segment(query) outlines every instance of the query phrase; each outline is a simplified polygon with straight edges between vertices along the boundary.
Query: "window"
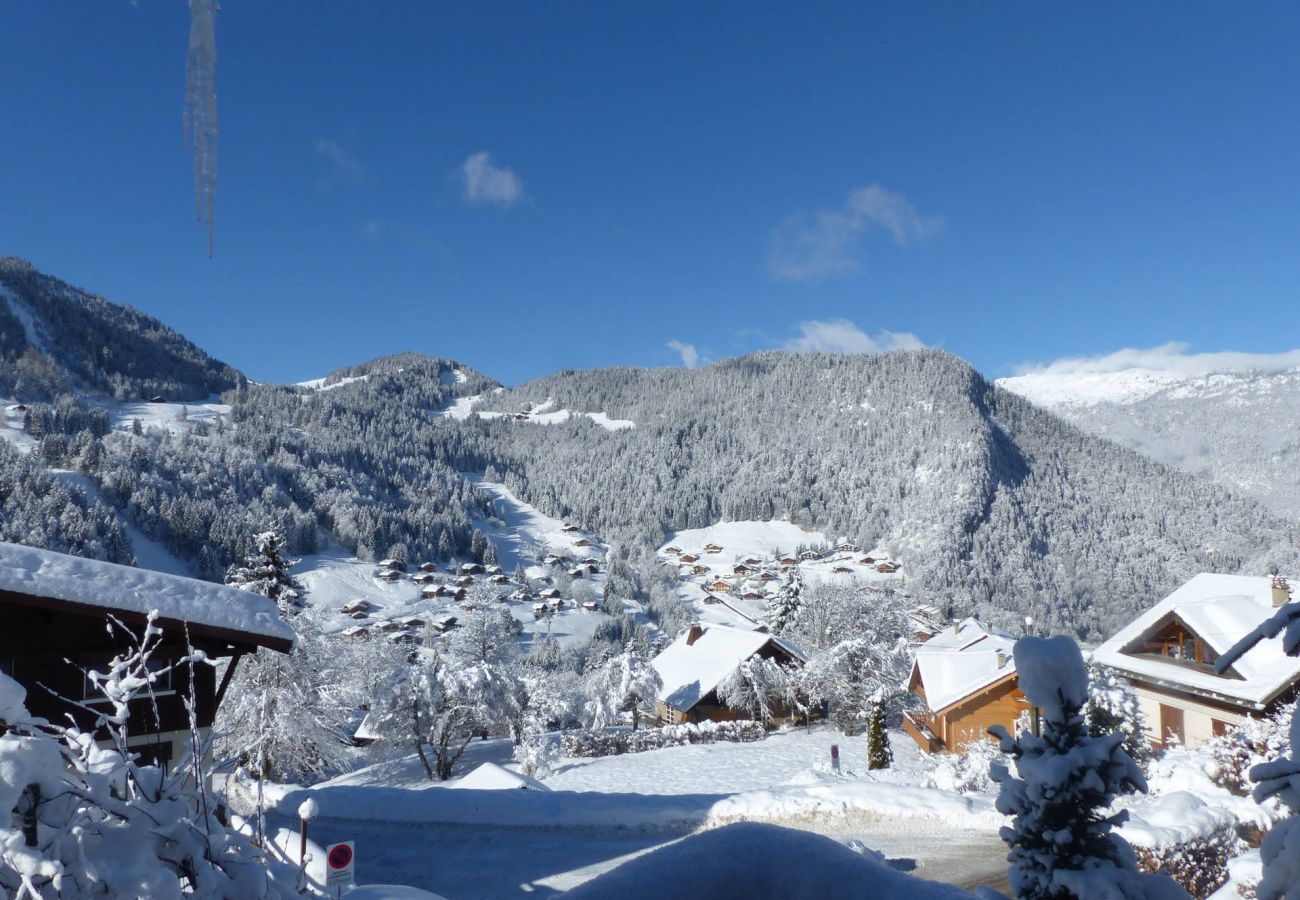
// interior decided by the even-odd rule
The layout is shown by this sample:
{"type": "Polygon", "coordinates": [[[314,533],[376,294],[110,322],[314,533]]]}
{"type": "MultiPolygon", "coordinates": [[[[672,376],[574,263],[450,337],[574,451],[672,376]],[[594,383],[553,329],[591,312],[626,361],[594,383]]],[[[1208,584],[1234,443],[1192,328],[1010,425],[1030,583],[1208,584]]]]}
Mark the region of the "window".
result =
{"type": "Polygon", "coordinates": [[[1212,731],[1213,736],[1218,737],[1225,735],[1232,726],[1231,723],[1217,719],[1211,719],[1212,731]]]}
{"type": "MultiPolygon", "coordinates": [[[[1174,618],[1165,624],[1148,633],[1124,649],[1125,653],[1140,656],[1156,657],[1216,674],[1213,667],[1219,655],[1198,636],[1179,620],[1174,618]]],[[[1230,670],[1223,676],[1237,678],[1241,677],[1230,670]]]]}
{"type": "MultiPolygon", "coordinates": [[[[150,658],[146,664],[147,670],[154,674],[153,687],[153,694],[159,697],[176,693],[173,681],[176,672],[171,667],[174,661],[170,659],[150,658]]],[[[83,700],[92,704],[105,704],[109,702],[89,676],[92,672],[101,676],[108,672],[108,663],[101,663],[97,665],[86,667],[86,674],[83,680],[83,700]]],[[[147,690],[142,690],[140,695],[147,696],[147,690]]]]}
{"type": "Polygon", "coordinates": [[[1168,746],[1174,744],[1185,744],[1184,717],[1184,712],[1181,708],[1160,704],[1160,735],[1162,744],[1168,746]]]}

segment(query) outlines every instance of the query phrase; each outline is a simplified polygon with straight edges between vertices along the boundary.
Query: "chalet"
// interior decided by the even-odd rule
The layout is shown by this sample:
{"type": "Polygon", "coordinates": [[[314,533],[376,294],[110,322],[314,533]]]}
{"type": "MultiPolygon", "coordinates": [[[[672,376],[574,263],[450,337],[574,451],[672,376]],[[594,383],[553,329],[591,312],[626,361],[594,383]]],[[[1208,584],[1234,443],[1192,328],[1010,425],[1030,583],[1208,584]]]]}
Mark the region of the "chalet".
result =
{"type": "Polygon", "coordinates": [[[722,580],[718,580],[709,585],[709,589],[721,593],[731,592],[733,587],[727,582],[722,580]]]}
{"type": "Polygon", "coordinates": [[[924,643],[944,628],[944,618],[938,608],[931,605],[920,605],[909,611],[908,616],[909,622],[912,632],[912,639],[919,643],[924,643]]]}
{"type": "Polygon", "coordinates": [[[1200,573],[1128,624],[1094,651],[1093,659],[1119,672],[1132,681],[1153,744],[1175,740],[1193,748],[1250,716],[1267,715],[1294,701],[1300,689],[1300,659],[1285,656],[1278,641],[1263,640],[1220,674],[1214,671],[1216,659],[1290,601],[1290,587],[1285,578],[1200,573]]]}
{"type": "Polygon", "coordinates": [[[339,632],[340,636],[348,640],[358,640],[367,641],[371,638],[369,629],[363,626],[351,626],[339,632]]]}
{"type": "Polygon", "coordinates": [[[528,589],[521,589],[510,594],[508,599],[515,601],[528,601],[533,599],[533,594],[528,589]]]}
{"type": "Polygon", "coordinates": [[[432,599],[447,596],[449,591],[446,585],[437,585],[435,586],[429,586],[422,589],[421,594],[421,599],[432,599]]]}
{"type": "Polygon", "coordinates": [[[364,610],[359,610],[349,615],[353,620],[363,620],[369,618],[369,613],[364,610]]]}
{"type": "Polygon", "coordinates": [[[895,573],[899,570],[900,566],[898,563],[890,561],[882,561],[876,565],[876,571],[880,573],[887,574],[895,573]]]}
{"type": "Polygon", "coordinates": [[[846,541],[842,541],[837,546],[837,551],[843,553],[853,553],[860,552],[860,548],[852,542],[846,541]]]}
{"type": "Polygon", "coordinates": [[[402,645],[408,645],[421,644],[423,640],[416,634],[409,631],[400,631],[390,635],[389,639],[393,644],[402,645]]]}
{"type": "Polygon", "coordinates": [[[586,538],[581,538],[573,542],[573,547],[586,547],[590,546],[590,541],[586,538]]]}
{"type": "Polygon", "coordinates": [[[504,585],[509,583],[510,581],[509,577],[503,574],[497,574],[489,577],[489,583],[496,585],[504,585]]]}
{"type": "Polygon", "coordinates": [[[381,571],[375,576],[380,580],[390,583],[398,582],[402,577],[402,573],[396,570],[386,569],[381,571]]]}
{"type": "Polygon", "coordinates": [[[575,567],[567,571],[569,576],[574,579],[581,579],[587,574],[587,570],[582,567],[575,567]]]}
{"type": "Polygon", "coordinates": [[[707,543],[703,549],[706,554],[715,554],[720,553],[723,549],[723,547],[714,543],[707,543]]]}
{"type": "Polygon", "coordinates": [[[845,566],[837,566],[832,570],[834,574],[839,574],[844,575],[853,574],[853,569],[845,566]]]}
{"type": "Polygon", "coordinates": [[[578,527],[568,523],[565,523],[561,530],[564,533],[574,533],[580,530],[578,527]]]}
{"type": "Polygon", "coordinates": [[[467,595],[467,590],[463,587],[457,587],[451,591],[451,597],[457,600],[463,600],[467,595]]]}
{"type": "Polygon", "coordinates": [[[683,552],[680,548],[673,546],[669,546],[662,551],[666,554],[673,555],[679,555],[683,552]]]}
{"type": "MultiPolygon", "coordinates": [[[[785,665],[801,666],[806,659],[797,648],[767,633],[717,625],[694,624],[651,662],[663,682],[658,696],[657,713],[660,720],[672,724],[706,721],[725,721],[744,718],[746,714],[724,706],[716,693],[716,687],[742,663],[756,657],[771,659],[785,665]]],[[[777,725],[795,721],[797,713],[792,709],[781,710],[772,724],[777,725]]]]}
{"type": "Polygon", "coordinates": [[[539,597],[544,600],[555,599],[559,598],[561,594],[559,590],[555,588],[550,588],[540,592],[539,597]]]}
{"type": "Polygon", "coordinates": [[[357,599],[344,604],[339,610],[341,613],[350,615],[357,612],[366,612],[370,610],[371,606],[367,600],[363,599],[357,599]]]}
{"type": "Polygon", "coordinates": [[[496,564],[486,567],[485,572],[490,576],[499,575],[504,574],[502,567],[496,564]]]}
{"type": "Polygon", "coordinates": [[[752,590],[748,590],[741,594],[741,598],[745,600],[755,601],[763,599],[763,595],[758,592],[752,590]]]}
{"type": "Polygon", "coordinates": [[[812,550],[806,550],[799,554],[799,559],[805,561],[816,561],[821,558],[821,554],[812,550]]]}
{"type": "Polygon", "coordinates": [[[470,575],[463,575],[453,579],[453,584],[460,587],[468,587],[474,585],[474,578],[470,575]]]}
{"type": "Polygon", "coordinates": [[[420,571],[426,573],[433,573],[437,571],[436,563],[430,562],[424,562],[419,567],[420,571]]]}
{"type": "Polygon", "coordinates": [[[595,601],[589,600],[583,602],[582,606],[585,611],[594,612],[598,610],[598,605],[595,601]]]}
{"type": "Polygon", "coordinates": [[[459,566],[458,570],[460,575],[465,576],[484,574],[486,570],[482,565],[475,563],[466,563],[459,566]]]}
{"type": "Polygon", "coordinates": [[[406,617],[399,620],[401,625],[406,628],[422,628],[426,626],[426,621],[420,617],[412,616],[410,617],[406,617]]]}
{"type": "Polygon", "coordinates": [[[420,572],[411,576],[411,580],[415,583],[422,585],[432,583],[435,577],[432,573],[420,572]]]}
{"type": "Polygon", "coordinates": [[[869,566],[875,564],[876,562],[875,558],[870,556],[863,556],[859,561],[860,564],[869,566]]]}
{"type": "Polygon", "coordinates": [[[798,561],[795,557],[786,555],[788,556],[783,556],[779,559],[779,563],[783,566],[793,566],[797,565],[798,561]]]}
{"type": "Polygon", "coordinates": [[[580,560],[581,564],[588,566],[599,566],[600,562],[599,558],[593,557],[587,557],[580,560]]]}
{"type": "Polygon", "coordinates": [[[759,575],[760,580],[764,582],[769,582],[774,580],[778,577],[774,573],[765,571],[759,575]]]}
{"type": "Polygon", "coordinates": [[[399,571],[400,572],[405,571],[406,567],[405,563],[392,558],[387,558],[378,563],[379,568],[389,570],[399,571]]]}
{"type": "Polygon", "coordinates": [[[693,564],[698,562],[700,557],[697,554],[686,553],[679,556],[679,561],[684,564],[693,564]]]}
{"type": "Polygon", "coordinates": [[[545,565],[553,567],[557,566],[565,562],[564,558],[555,554],[549,554],[544,557],[543,561],[545,565]]]}
{"type": "Polygon", "coordinates": [[[85,732],[95,726],[96,711],[105,702],[82,672],[104,667],[115,655],[130,651],[153,610],[163,638],[148,662],[156,671],[176,667],[156,682],[153,700],[143,699],[132,707],[129,722],[130,748],[149,761],[166,764],[188,752],[190,739],[185,700],[193,685],[198,727],[207,733],[242,656],[264,649],[287,653],[293,647],[294,631],[282,620],[272,600],[227,586],[0,542],[0,612],[5,626],[0,637],[0,670],[27,689],[26,704],[32,716],[63,723],[71,716],[85,732]],[[177,662],[189,655],[189,645],[212,658],[229,658],[219,684],[212,665],[190,666],[177,662]],[[107,630],[111,617],[133,633],[107,630]]]}
{"type": "Polygon", "coordinates": [[[742,560],[743,563],[753,568],[760,566],[763,562],[759,559],[751,556],[742,560]]]}
{"type": "Polygon", "coordinates": [[[746,576],[752,573],[753,569],[749,566],[743,563],[733,565],[733,574],[739,576],[746,576]]]}
{"type": "Polygon", "coordinates": [[[431,628],[441,633],[445,633],[453,628],[457,627],[457,617],[449,614],[445,614],[434,619],[432,623],[431,628]]]}
{"type": "Polygon", "coordinates": [[[155,395],[150,398],[148,402],[158,404],[162,404],[167,402],[165,396],[161,395],[155,395]]]}
{"type": "Polygon", "coordinates": [[[709,567],[702,564],[696,564],[690,567],[690,572],[695,575],[707,575],[710,571],[709,567]]]}
{"type": "Polygon", "coordinates": [[[547,610],[547,603],[539,601],[532,604],[532,610],[535,616],[540,616],[547,610]]]}
{"type": "Polygon", "coordinates": [[[402,630],[402,626],[397,620],[387,620],[377,624],[377,630],[383,633],[393,633],[402,630]]]}
{"type": "Polygon", "coordinates": [[[1005,633],[992,631],[971,618],[953,625],[919,646],[906,687],[924,703],[925,709],[920,713],[906,712],[903,723],[904,729],[925,752],[955,752],[976,740],[993,740],[986,732],[992,725],[1000,725],[1014,733],[1016,720],[1029,706],[1019,688],[1012,650],[1015,641],[1005,633]]]}

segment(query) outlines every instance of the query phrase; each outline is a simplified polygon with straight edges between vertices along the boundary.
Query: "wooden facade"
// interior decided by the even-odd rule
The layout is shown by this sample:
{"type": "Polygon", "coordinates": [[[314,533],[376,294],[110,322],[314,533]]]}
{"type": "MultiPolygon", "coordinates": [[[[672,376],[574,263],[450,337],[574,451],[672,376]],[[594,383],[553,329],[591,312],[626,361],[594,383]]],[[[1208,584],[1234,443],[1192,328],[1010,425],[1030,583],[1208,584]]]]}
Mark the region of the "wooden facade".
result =
{"type": "MultiPolygon", "coordinates": [[[[978,740],[995,740],[987,732],[993,725],[1000,725],[1014,734],[1016,719],[1031,708],[1019,687],[1015,671],[1011,671],[1004,677],[936,711],[927,709],[921,713],[911,714],[904,720],[904,728],[925,752],[958,752],[964,746],[978,740]]],[[[926,698],[923,684],[914,675],[909,688],[925,703],[926,698]]]]}
{"type": "MultiPolygon", "coordinates": [[[[123,610],[0,590],[0,610],[5,626],[0,632],[0,669],[27,690],[26,706],[31,715],[57,723],[73,719],[82,731],[92,731],[99,708],[110,709],[84,674],[90,670],[103,671],[114,657],[128,653],[145,628],[146,617],[135,610],[123,610]],[[108,629],[110,615],[129,630],[108,629]],[[96,712],[76,706],[84,703],[96,712]]],[[[190,726],[184,703],[193,687],[199,728],[210,728],[239,657],[264,646],[287,653],[292,641],[223,628],[158,618],[154,623],[164,634],[149,663],[161,672],[189,654],[189,645],[213,659],[232,658],[220,685],[212,666],[180,664],[155,687],[156,721],[148,698],[133,705],[127,727],[133,743],[148,760],[166,763],[177,755],[190,726]]]]}

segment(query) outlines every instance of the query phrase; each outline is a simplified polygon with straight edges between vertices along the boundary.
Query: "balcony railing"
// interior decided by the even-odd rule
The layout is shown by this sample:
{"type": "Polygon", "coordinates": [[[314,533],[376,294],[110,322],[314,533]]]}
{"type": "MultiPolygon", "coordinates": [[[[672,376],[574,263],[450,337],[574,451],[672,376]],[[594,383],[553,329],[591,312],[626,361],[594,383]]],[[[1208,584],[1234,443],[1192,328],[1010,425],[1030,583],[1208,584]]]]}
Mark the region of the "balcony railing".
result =
{"type": "Polygon", "coordinates": [[[933,753],[944,749],[941,741],[933,734],[923,718],[907,711],[903,717],[903,730],[927,753],[933,753]]]}

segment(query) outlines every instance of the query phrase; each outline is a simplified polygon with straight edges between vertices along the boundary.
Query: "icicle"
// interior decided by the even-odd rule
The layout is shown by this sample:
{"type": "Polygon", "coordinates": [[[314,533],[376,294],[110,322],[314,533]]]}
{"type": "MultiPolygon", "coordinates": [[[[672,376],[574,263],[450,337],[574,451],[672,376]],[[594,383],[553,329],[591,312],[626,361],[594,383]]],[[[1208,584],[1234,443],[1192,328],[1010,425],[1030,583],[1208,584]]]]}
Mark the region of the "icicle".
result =
{"type": "Polygon", "coordinates": [[[185,138],[194,155],[196,217],[207,222],[209,241],[209,258],[213,255],[214,229],[214,210],[217,176],[217,152],[218,128],[215,75],[217,54],[216,49],[215,18],[219,8],[219,0],[189,0],[191,26],[186,65],[186,96],[183,120],[185,138]]]}

